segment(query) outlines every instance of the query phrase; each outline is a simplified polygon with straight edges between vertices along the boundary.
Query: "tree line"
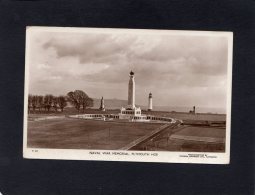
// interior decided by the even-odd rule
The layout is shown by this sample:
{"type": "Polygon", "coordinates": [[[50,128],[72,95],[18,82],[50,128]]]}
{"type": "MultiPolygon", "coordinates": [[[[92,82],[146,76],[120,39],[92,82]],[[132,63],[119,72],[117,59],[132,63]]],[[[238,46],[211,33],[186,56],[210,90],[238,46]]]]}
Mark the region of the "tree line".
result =
{"type": "Polygon", "coordinates": [[[32,113],[35,113],[37,109],[40,112],[44,110],[44,111],[49,112],[53,110],[56,112],[60,111],[63,112],[65,107],[66,107],[68,102],[75,107],[79,113],[82,109],[83,113],[87,107],[92,107],[93,105],[93,99],[88,96],[84,91],[80,90],[76,90],[74,91],[68,92],[66,96],[62,95],[58,96],[53,96],[52,94],[40,95],[35,95],[29,94],[28,99],[28,113],[34,112],[32,113]]]}

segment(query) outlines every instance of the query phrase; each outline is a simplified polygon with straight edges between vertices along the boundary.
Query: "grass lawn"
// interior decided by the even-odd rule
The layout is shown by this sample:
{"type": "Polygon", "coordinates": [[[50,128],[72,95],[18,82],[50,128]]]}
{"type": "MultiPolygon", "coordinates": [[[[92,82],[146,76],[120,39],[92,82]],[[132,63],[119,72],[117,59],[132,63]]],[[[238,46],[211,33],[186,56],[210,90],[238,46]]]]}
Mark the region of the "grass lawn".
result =
{"type": "Polygon", "coordinates": [[[145,143],[136,146],[135,150],[163,151],[172,151],[195,152],[225,152],[225,140],[226,128],[207,127],[187,126],[183,126],[179,128],[181,129],[171,134],[171,129],[170,131],[166,131],[161,134],[153,139],[145,143]]]}
{"type": "MultiPolygon", "coordinates": [[[[62,114],[61,112],[55,113],[53,112],[49,113],[45,112],[30,114],[28,116],[28,147],[40,148],[79,149],[110,149],[114,150],[122,148],[131,142],[143,136],[148,134],[157,128],[163,124],[143,123],[129,123],[113,121],[109,122],[90,120],[74,119],[70,118],[54,119],[38,121],[32,121],[35,119],[50,116],[62,116],[72,114],[79,114],[74,109],[66,109],[62,114]]],[[[211,140],[225,139],[226,128],[215,127],[195,126],[188,126],[173,134],[178,136],[167,141],[168,132],[162,134],[163,139],[158,140],[154,143],[147,143],[137,146],[137,150],[143,150],[145,145],[147,145],[149,150],[178,151],[225,151],[225,146],[219,142],[215,144],[211,140]],[[211,143],[201,142],[201,140],[205,140],[208,139],[211,143]]],[[[184,120],[184,121],[193,121],[193,123],[209,121],[226,121],[226,115],[222,114],[195,114],[171,112],[151,111],[143,111],[143,114],[170,117],[184,120]]],[[[100,113],[104,114],[111,113],[119,113],[119,110],[110,110],[103,112],[96,109],[87,109],[84,113],[100,113]]]]}
{"type": "Polygon", "coordinates": [[[191,127],[187,127],[178,132],[175,133],[175,135],[186,136],[191,136],[204,137],[221,138],[225,138],[226,130],[225,128],[221,128],[203,127],[195,127],[189,126],[191,127]]]}
{"type": "Polygon", "coordinates": [[[63,119],[55,119],[40,121],[28,121],[28,147],[40,148],[83,149],[118,149],[139,138],[140,137],[146,135],[163,124],[135,123],[113,122],[96,121],[92,120],[73,119],[69,118],[65,118],[63,119]]]}
{"type": "Polygon", "coordinates": [[[226,121],[226,115],[224,114],[210,114],[202,113],[192,114],[188,113],[174,112],[170,112],[152,111],[143,111],[143,114],[157,115],[165,117],[170,117],[179,119],[184,120],[203,121],[226,121]]]}

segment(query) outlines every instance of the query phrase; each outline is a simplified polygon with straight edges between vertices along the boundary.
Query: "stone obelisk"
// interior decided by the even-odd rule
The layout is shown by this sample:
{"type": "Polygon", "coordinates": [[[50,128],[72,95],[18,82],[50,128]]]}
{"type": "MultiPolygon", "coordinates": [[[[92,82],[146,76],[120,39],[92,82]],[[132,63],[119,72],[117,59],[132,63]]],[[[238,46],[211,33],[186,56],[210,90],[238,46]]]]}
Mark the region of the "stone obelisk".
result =
{"type": "Polygon", "coordinates": [[[130,107],[132,109],[136,108],[135,107],[135,83],[134,76],[134,72],[131,71],[129,77],[130,77],[129,81],[128,90],[128,107],[130,107]]]}
{"type": "Polygon", "coordinates": [[[102,96],[101,101],[100,110],[105,111],[104,100],[102,96]]]}
{"type": "Polygon", "coordinates": [[[148,111],[152,111],[152,93],[150,91],[148,101],[148,111]]]}

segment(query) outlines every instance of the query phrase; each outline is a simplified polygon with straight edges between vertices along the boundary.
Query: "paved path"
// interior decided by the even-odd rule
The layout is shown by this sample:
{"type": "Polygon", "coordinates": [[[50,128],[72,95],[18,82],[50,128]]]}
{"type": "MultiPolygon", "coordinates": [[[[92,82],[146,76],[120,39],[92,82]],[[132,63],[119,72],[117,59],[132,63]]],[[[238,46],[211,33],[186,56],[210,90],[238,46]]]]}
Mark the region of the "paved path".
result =
{"type": "Polygon", "coordinates": [[[147,141],[152,138],[156,136],[166,129],[170,127],[174,127],[178,125],[179,123],[180,125],[179,121],[173,124],[172,123],[170,124],[165,124],[156,129],[148,134],[136,140],[121,148],[118,150],[128,150],[138,145],[139,144],[140,144],[147,141]]]}

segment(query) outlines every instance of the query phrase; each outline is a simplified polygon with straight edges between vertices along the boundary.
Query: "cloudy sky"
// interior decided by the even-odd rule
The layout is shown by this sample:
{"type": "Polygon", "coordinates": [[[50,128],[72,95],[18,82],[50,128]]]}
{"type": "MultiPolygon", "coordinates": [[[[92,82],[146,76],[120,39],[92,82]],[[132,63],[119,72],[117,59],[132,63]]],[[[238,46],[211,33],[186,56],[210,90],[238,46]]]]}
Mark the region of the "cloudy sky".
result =
{"type": "Polygon", "coordinates": [[[226,37],[214,36],[196,36],[150,33],[146,34],[140,33],[126,33],[123,31],[116,33],[110,33],[107,31],[103,33],[95,32],[55,32],[41,31],[37,30],[30,33],[29,58],[29,93],[34,94],[45,94],[64,95],[73,90],[78,89],[85,91],[90,97],[99,98],[102,96],[107,99],[111,98],[122,99],[127,99],[128,83],[130,70],[135,71],[136,93],[136,103],[142,105],[147,105],[148,92],[152,92],[154,105],[163,106],[193,106],[225,108],[226,104],[227,72],[227,61],[228,45],[226,37]]]}

